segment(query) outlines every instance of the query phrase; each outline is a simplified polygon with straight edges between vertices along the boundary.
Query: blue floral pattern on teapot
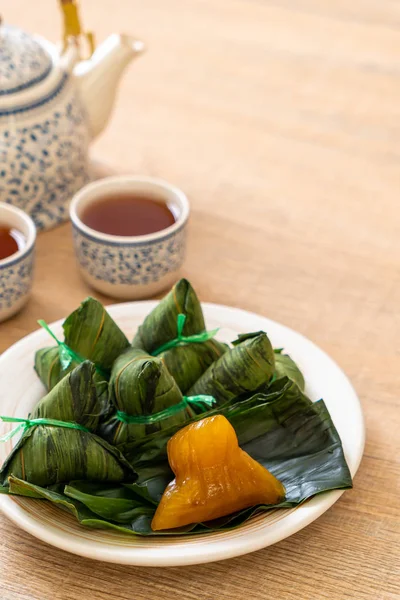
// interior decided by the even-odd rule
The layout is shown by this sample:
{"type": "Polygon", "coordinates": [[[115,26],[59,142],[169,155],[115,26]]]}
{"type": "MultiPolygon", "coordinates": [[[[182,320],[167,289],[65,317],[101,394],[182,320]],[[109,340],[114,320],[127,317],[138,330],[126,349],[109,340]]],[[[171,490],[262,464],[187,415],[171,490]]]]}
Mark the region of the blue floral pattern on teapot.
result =
{"type": "Polygon", "coordinates": [[[19,114],[14,115],[14,120],[7,126],[1,128],[1,109],[0,117],[0,198],[21,208],[30,214],[39,229],[47,229],[67,219],[68,203],[74,193],[90,179],[88,156],[89,135],[82,108],[74,92],[68,84],[68,78],[65,78],[48,101],[52,108],[51,114],[40,106],[30,110],[31,115],[21,118],[19,114]]]}
{"type": "Polygon", "coordinates": [[[50,72],[52,65],[51,57],[35,40],[23,31],[14,27],[6,26],[1,30],[0,51],[0,78],[1,84],[0,95],[5,95],[21,91],[34,85],[44,79],[50,72]]]}
{"type": "Polygon", "coordinates": [[[56,49],[46,41],[31,36],[14,27],[0,25],[0,201],[11,203],[31,215],[38,229],[49,229],[68,218],[68,205],[75,192],[88,182],[91,177],[89,146],[91,139],[103,129],[109,117],[118,80],[124,67],[134,56],[142,51],[142,45],[128,36],[111,36],[91,59],[82,63],[78,62],[78,49],[72,44],[63,57],[58,56],[56,49]]]}

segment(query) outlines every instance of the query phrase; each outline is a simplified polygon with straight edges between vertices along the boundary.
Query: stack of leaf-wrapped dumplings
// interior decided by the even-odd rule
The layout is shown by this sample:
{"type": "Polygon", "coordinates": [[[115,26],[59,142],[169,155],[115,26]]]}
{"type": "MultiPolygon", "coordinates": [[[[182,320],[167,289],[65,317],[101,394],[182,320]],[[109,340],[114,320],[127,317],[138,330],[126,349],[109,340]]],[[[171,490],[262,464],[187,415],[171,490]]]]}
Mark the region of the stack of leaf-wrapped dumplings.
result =
{"type": "Polygon", "coordinates": [[[240,525],[257,511],[279,506],[294,506],[315,494],[331,489],[351,487],[351,477],[344,457],[340,439],[323,401],[312,403],[304,393],[304,378],[294,361],[281,350],[274,350],[266,332],[243,333],[229,345],[219,341],[217,331],[208,331],[200,302],[190,283],[182,278],[148,315],[138,329],[131,343],[102,305],[89,297],[63,322],[64,339],[60,341],[42,321],[55,343],[36,352],[34,367],[47,392],[24,420],[3,416],[14,428],[2,437],[5,442],[17,432],[22,434],[1,468],[0,492],[46,499],[70,510],[83,525],[115,529],[132,534],[155,535],[160,530],[172,533],[207,531],[240,525]],[[213,490],[204,488],[205,472],[213,473],[213,490]],[[174,485],[176,502],[170,506],[165,500],[174,485]],[[230,485],[239,472],[240,461],[240,485],[230,485]],[[200,496],[202,507],[195,508],[200,496]],[[183,468],[178,457],[185,457],[183,468]]]}

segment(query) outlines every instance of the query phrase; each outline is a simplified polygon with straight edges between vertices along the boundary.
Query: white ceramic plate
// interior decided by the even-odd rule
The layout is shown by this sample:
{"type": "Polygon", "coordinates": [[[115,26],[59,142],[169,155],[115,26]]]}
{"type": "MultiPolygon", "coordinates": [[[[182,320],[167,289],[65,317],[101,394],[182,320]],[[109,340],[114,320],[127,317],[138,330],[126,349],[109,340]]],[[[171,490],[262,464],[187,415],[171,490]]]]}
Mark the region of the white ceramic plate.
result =
{"type": "MultiPolygon", "coordinates": [[[[148,566],[174,566],[209,562],[233,557],[254,551],[275,543],[293,534],[315,520],[339,499],[343,491],[332,491],[316,496],[297,508],[278,509],[257,515],[235,530],[200,535],[153,537],[133,537],[116,532],[90,529],[79,525],[73,516],[44,501],[0,495],[0,507],[8,517],[27,532],[48,543],[73,553],[100,560],[118,563],[148,566]]],[[[313,401],[323,397],[341,437],[347,461],[352,475],[356,473],[364,448],[364,421],[359,401],[348,379],[335,363],[321,350],[306,338],[286,327],[261,316],[237,309],[219,305],[203,304],[208,329],[220,326],[218,338],[224,341],[231,341],[241,332],[266,330],[275,347],[283,347],[299,365],[306,379],[306,391],[313,401]]],[[[33,370],[34,351],[44,346],[53,345],[46,331],[41,330],[28,335],[13,346],[0,357],[0,415],[24,417],[43,395],[44,389],[33,370]]],[[[130,339],[137,327],[157,302],[135,302],[107,307],[110,313],[130,339]]],[[[4,459],[11,449],[11,442],[0,444],[0,461],[4,459]]],[[[51,326],[57,334],[61,334],[61,320],[51,326]]],[[[11,427],[3,424],[4,432],[11,427]]]]}

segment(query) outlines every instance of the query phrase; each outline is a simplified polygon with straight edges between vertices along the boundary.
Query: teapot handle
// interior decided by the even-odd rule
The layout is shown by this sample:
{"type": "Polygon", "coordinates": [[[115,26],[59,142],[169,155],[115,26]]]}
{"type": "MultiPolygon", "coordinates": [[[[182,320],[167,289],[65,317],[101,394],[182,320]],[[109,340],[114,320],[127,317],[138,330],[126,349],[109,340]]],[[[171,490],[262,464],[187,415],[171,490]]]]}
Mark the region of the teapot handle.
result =
{"type": "Polygon", "coordinates": [[[77,0],[60,0],[64,21],[63,46],[63,52],[66,51],[72,40],[79,50],[79,58],[82,59],[91,57],[95,49],[95,40],[93,32],[83,32],[83,31],[79,14],[77,0]],[[82,42],[85,41],[89,49],[89,56],[83,57],[82,54],[82,42]]]}

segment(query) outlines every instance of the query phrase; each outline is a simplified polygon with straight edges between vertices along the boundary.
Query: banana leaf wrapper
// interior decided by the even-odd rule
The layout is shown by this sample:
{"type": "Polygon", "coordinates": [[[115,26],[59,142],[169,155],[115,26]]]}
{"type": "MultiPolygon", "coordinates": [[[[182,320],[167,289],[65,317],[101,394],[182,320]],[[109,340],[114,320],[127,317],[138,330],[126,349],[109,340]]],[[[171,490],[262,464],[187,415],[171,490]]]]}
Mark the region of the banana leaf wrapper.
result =
{"type": "Polygon", "coordinates": [[[185,394],[208,368],[213,363],[217,360],[228,350],[228,346],[214,339],[211,339],[205,342],[189,344],[182,346],[177,346],[159,354],[159,358],[163,360],[169,371],[175,380],[182,393],[185,394]]]}
{"type": "Polygon", "coordinates": [[[205,331],[205,324],[202,310],[200,302],[194,290],[189,282],[185,279],[181,279],[150,313],[139,328],[132,342],[132,346],[136,348],[140,348],[151,354],[160,348],[166,343],[176,338],[177,332],[177,324],[178,314],[184,314],[186,317],[183,334],[187,336],[199,333],[205,331]]]}
{"type": "MultiPolygon", "coordinates": [[[[131,417],[141,417],[155,415],[182,402],[183,398],[179,388],[163,362],[160,358],[151,356],[141,349],[131,348],[118,357],[113,366],[109,385],[110,397],[115,409],[131,417]]],[[[137,440],[151,433],[173,425],[181,425],[194,414],[184,407],[179,411],[153,423],[126,423],[114,416],[101,426],[99,433],[111,443],[117,446],[127,442],[137,440]]]]}
{"type": "Polygon", "coordinates": [[[289,355],[285,354],[280,350],[275,350],[275,380],[286,376],[297,384],[303,392],[305,388],[305,381],[302,373],[297,365],[293,359],[289,355]]]}
{"type": "Polygon", "coordinates": [[[42,487],[53,485],[59,483],[66,483],[72,480],[89,480],[95,482],[121,482],[125,480],[134,480],[135,476],[133,469],[120,452],[101,438],[89,432],[46,425],[38,425],[27,430],[22,436],[3,464],[0,473],[0,482],[2,486],[8,486],[8,478],[12,475],[18,478],[42,487]]]}
{"type": "Polygon", "coordinates": [[[45,418],[78,423],[92,431],[96,430],[101,420],[105,419],[110,411],[110,405],[108,399],[108,385],[106,381],[98,380],[99,376],[93,363],[89,361],[85,361],[77,366],[63,378],[60,382],[56,384],[46,396],[40,400],[31,413],[31,418],[45,418]]]}
{"type": "MultiPolygon", "coordinates": [[[[179,530],[153,533],[151,529],[152,516],[166,486],[173,477],[167,462],[156,457],[145,467],[138,468],[138,478],[136,482],[107,487],[89,482],[73,482],[58,493],[22,482],[14,478],[10,479],[11,492],[36,497],[42,497],[71,510],[82,524],[91,527],[113,529],[139,535],[174,535],[215,531],[235,528],[257,513],[271,509],[297,506],[314,495],[333,489],[346,489],[352,487],[352,480],[344,455],[339,435],[322,400],[313,404],[301,391],[298,386],[286,377],[272,383],[269,394],[257,394],[240,404],[228,406],[224,409],[212,410],[208,414],[224,414],[234,426],[242,448],[274,474],[285,485],[286,497],[280,504],[255,506],[211,522],[191,525],[179,530]]],[[[152,436],[166,437],[166,430],[152,436]]],[[[171,429],[168,439],[173,433],[171,429]]]]}
{"type": "Polygon", "coordinates": [[[47,391],[51,391],[58,382],[80,364],[76,361],[72,360],[66,369],[64,369],[61,364],[59,350],[59,346],[52,346],[41,349],[35,352],[34,367],[35,371],[45,387],[47,391]]]}
{"type": "MultiPolygon", "coordinates": [[[[97,380],[101,381],[110,373],[114,360],[129,346],[129,342],[124,334],[107,312],[101,303],[89,296],[64,322],[63,326],[66,345],[83,359],[87,359],[95,363],[98,370],[97,380]]],[[[64,376],[79,364],[73,358],[67,366],[60,359],[58,345],[38,350],[35,355],[35,370],[48,391],[51,390],[64,376]]]]}
{"type": "Polygon", "coordinates": [[[226,352],[215,362],[211,365],[188,391],[188,396],[204,394],[213,396],[219,405],[243,395],[251,393],[257,390],[271,379],[275,369],[275,355],[268,336],[262,331],[255,334],[247,334],[239,337],[234,346],[226,352]]]}
{"type": "Polygon", "coordinates": [[[104,371],[110,371],[115,360],[125,349],[129,347],[129,342],[124,334],[100,302],[88,296],[88,298],[82,302],[81,306],[68,317],[63,324],[63,328],[65,337],[65,344],[81,356],[92,361],[104,371]]]}

